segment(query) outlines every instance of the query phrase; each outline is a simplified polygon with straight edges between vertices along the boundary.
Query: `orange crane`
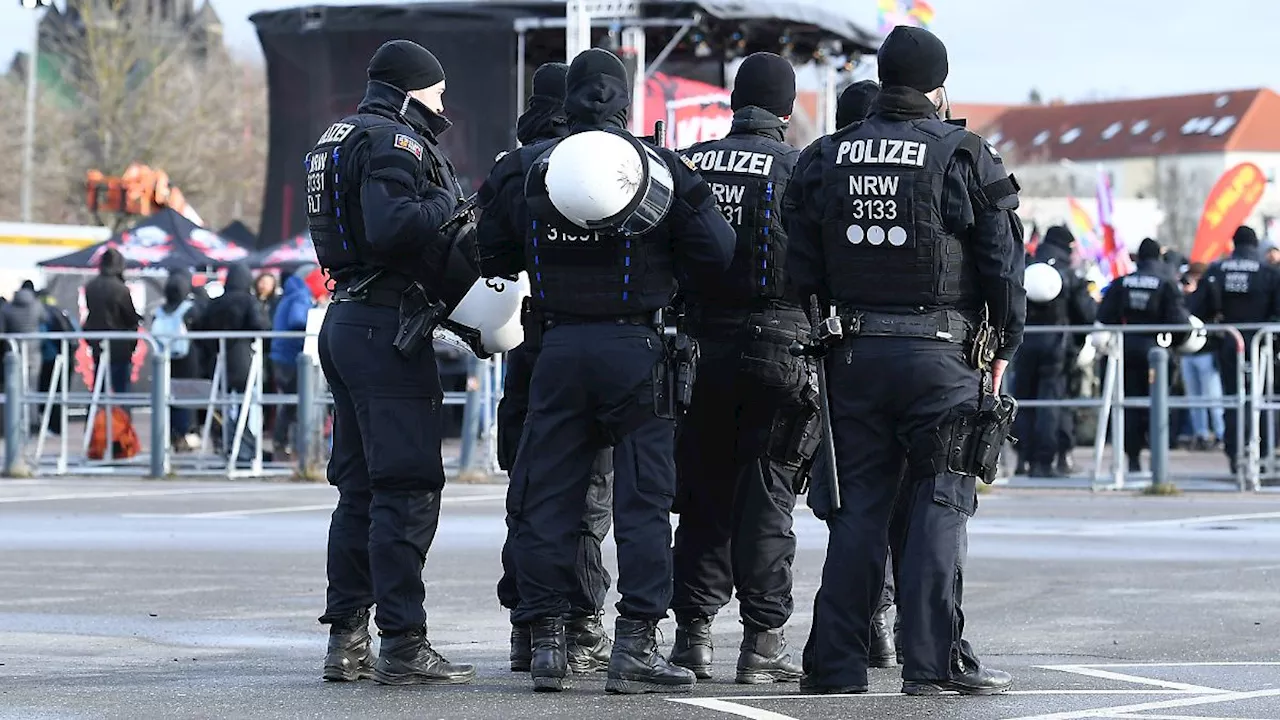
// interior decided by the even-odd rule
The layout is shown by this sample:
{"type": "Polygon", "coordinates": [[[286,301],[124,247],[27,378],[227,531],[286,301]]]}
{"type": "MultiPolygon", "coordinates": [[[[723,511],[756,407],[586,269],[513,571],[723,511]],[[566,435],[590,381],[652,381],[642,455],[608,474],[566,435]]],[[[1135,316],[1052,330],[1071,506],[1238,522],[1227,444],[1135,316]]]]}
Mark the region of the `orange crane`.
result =
{"type": "Polygon", "coordinates": [[[165,207],[170,207],[202,227],[203,221],[193,207],[187,203],[180,189],[170,184],[168,174],[140,163],[133,163],[119,176],[108,176],[96,169],[86,172],[86,206],[97,220],[100,212],[113,213],[124,219],[135,216],[148,216],[165,207]]]}

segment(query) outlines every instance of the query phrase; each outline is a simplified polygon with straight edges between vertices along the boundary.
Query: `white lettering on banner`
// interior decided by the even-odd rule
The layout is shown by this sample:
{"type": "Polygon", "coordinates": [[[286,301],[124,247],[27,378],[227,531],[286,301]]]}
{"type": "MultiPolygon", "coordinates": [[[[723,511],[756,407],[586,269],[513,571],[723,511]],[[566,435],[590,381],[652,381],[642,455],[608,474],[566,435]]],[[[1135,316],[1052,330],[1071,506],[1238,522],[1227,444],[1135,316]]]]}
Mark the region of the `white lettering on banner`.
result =
{"type": "Polygon", "coordinates": [[[338,122],[329,127],[316,144],[336,143],[341,142],[355,129],[355,125],[338,122]]]}
{"type": "Polygon", "coordinates": [[[841,142],[837,150],[836,164],[872,164],[923,167],[928,147],[925,143],[910,141],[887,139],[866,139],[841,142]]]}
{"type": "Polygon", "coordinates": [[[900,178],[895,176],[849,176],[849,195],[897,195],[900,178]]]}
{"type": "Polygon", "coordinates": [[[675,147],[688,147],[699,142],[720,139],[727,135],[732,123],[732,116],[695,116],[678,120],[675,124],[675,147]]]}

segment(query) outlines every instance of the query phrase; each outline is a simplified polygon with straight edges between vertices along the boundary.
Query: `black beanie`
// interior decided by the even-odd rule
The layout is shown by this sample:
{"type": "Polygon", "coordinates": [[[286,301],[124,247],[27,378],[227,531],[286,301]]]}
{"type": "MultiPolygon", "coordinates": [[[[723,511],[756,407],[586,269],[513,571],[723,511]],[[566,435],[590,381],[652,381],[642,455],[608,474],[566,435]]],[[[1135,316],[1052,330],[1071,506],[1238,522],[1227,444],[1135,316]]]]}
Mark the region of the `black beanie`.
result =
{"type": "Polygon", "coordinates": [[[889,34],[877,53],[879,78],[883,86],[906,86],[927,93],[943,86],[949,73],[947,53],[945,46],[934,34],[921,28],[906,26],[898,26],[889,34]]]}
{"type": "Polygon", "coordinates": [[[532,95],[564,100],[566,92],[566,77],[568,70],[568,65],[558,62],[550,62],[542,65],[534,72],[532,84],[532,95]]]}
{"type": "Polygon", "coordinates": [[[847,86],[841,93],[837,101],[836,118],[836,128],[842,128],[852,123],[865,119],[869,112],[872,104],[879,92],[879,86],[875,81],[865,80],[847,86]]]}
{"type": "Polygon", "coordinates": [[[1233,242],[1235,246],[1251,246],[1256,247],[1259,243],[1256,232],[1251,228],[1247,226],[1239,226],[1233,235],[1233,242]]]}
{"type": "Polygon", "coordinates": [[[613,77],[626,84],[628,80],[627,71],[622,61],[614,54],[606,50],[598,48],[591,48],[581,53],[574,58],[567,71],[565,84],[567,89],[600,75],[613,77]]]}
{"type": "Polygon", "coordinates": [[[1139,260],[1155,260],[1160,258],[1161,254],[1161,248],[1158,242],[1150,238],[1145,238],[1141,243],[1138,250],[1137,256],[1139,260]]]}
{"type": "Polygon", "coordinates": [[[791,64],[780,56],[767,52],[757,52],[747,57],[738,68],[731,97],[731,108],[735,111],[748,106],[756,106],[780,117],[790,116],[793,111],[796,92],[795,72],[791,64]]]}
{"type": "Polygon", "coordinates": [[[374,54],[368,67],[368,76],[371,81],[380,81],[406,92],[410,92],[431,87],[445,79],[445,74],[439,62],[432,53],[417,43],[407,40],[394,40],[383,44],[374,54]]]}
{"type": "Polygon", "coordinates": [[[1075,242],[1075,239],[1071,232],[1064,226],[1053,226],[1046,230],[1043,241],[1045,244],[1052,245],[1065,249],[1070,249],[1075,242]]]}

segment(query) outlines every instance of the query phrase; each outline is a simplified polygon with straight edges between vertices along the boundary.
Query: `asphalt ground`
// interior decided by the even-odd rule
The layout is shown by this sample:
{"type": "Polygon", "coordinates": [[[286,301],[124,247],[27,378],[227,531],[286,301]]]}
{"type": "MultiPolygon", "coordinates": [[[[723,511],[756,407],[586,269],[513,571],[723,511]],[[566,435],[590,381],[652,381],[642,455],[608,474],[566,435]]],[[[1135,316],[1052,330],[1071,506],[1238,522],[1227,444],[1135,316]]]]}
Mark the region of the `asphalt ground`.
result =
{"type": "MultiPolygon", "coordinates": [[[[870,695],[805,697],[795,685],[741,686],[731,683],[740,630],[733,604],[716,620],[717,661],[713,679],[682,696],[606,696],[601,675],[577,679],[568,693],[533,694],[526,676],[508,672],[506,615],[494,597],[503,529],[501,485],[450,485],[441,524],[426,570],[431,639],[449,658],[478,664],[479,676],[472,686],[389,688],[370,683],[327,684],[318,679],[327,632],[315,621],[323,607],[325,530],[336,493],[325,485],[299,483],[148,481],[98,479],[0,480],[0,718],[558,718],[627,719],[972,718],[980,720],[1067,720],[1101,718],[1280,720],[1280,496],[1204,494],[1177,497],[1000,488],[984,496],[973,523],[966,589],[967,635],[987,663],[1015,674],[1013,693],[982,698],[900,696],[897,670],[874,670],[870,695]]],[[[806,638],[825,547],[825,528],[805,510],[797,510],[796,613],[787,632],[796,646],[806,638]]],[[[670,620],[662,625],[667,648],[675,634],[670,620]]]]}

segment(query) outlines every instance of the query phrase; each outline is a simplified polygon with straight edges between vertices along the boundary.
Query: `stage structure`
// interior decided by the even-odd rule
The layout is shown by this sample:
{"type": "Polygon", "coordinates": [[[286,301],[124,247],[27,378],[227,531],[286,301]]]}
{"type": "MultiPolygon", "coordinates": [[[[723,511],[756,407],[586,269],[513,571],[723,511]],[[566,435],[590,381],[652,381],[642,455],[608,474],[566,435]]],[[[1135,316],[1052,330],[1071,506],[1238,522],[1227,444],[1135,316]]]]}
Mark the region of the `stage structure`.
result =
{"type": "MultiPolygon", "coordinates": [[[[634,79],[633,133],[651,134],[654,111],[646,111],[646,87],[651,93],[657,78],[676,78],[726,88],[727,66],[737,58],[761,50],[781,53],[798,66],[815,65],[832,78],[876,49],[882,39],[825,0],[753,0],[686,2],[670,0],[474,0],[470,2],[445,0],[404,4],[300,7],[252,15],[263,47],[269,80],[270,152],[260,240],[264,245],[292,239],[306,230],[301,159],[329,123],[353,111],[365,91],[367,59],[383,41],[407,37],[431,49],[443,63],[448,77],[444,103],[454,126],[440,137],[466,188],[478,188],[498,153],[515,147],[514,121],[523,107],[534,68],[545,62],[569,58],[591,46],[610,48],[624,58],[634,79]]],[[[835,81],[830,80],[818,117],[833,115],[835,81]]],[[[681,92],[682,106],[703,101],[681,92]]],[[[722,104],[723,95],[708,94],[705,103],[722,104]]],[[[668,140],[675,144],[674,129],[669,128],[668,140]]]]}

